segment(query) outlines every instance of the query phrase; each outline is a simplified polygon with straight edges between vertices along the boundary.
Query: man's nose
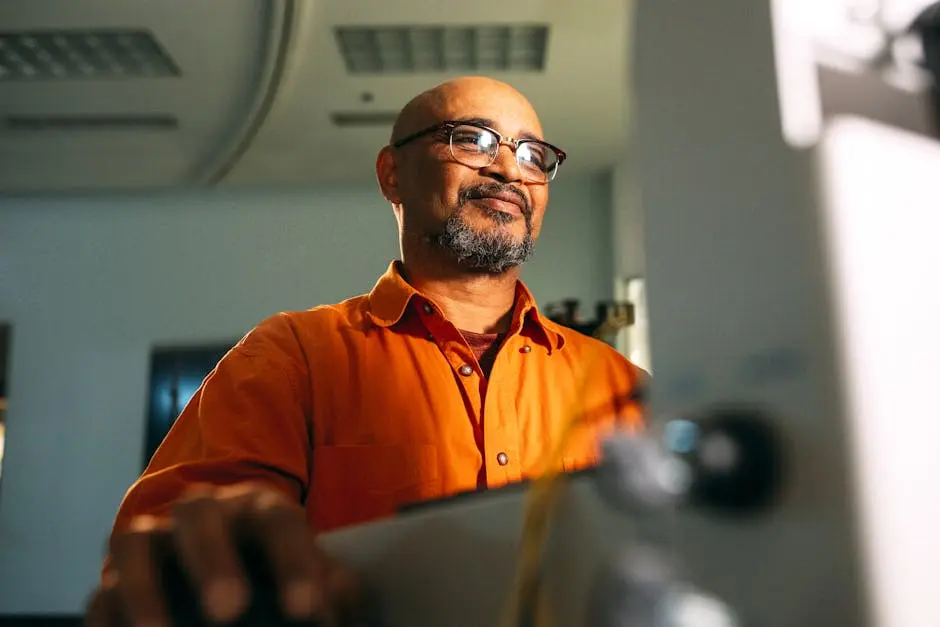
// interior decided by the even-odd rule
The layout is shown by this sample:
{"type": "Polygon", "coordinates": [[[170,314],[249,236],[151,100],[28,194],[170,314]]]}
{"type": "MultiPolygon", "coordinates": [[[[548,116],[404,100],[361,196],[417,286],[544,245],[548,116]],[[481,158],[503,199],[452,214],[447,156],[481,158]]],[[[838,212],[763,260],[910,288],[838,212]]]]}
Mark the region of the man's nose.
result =
{"type": "Polygon", "coordinates": [[[500,144],[496,157],[492,163],[481,170],[484,175],[489,176],[503,182],[517,182],[522,181],[522,174],[514,150],[514,146],[510,143],[505,141],[500,144]]]}

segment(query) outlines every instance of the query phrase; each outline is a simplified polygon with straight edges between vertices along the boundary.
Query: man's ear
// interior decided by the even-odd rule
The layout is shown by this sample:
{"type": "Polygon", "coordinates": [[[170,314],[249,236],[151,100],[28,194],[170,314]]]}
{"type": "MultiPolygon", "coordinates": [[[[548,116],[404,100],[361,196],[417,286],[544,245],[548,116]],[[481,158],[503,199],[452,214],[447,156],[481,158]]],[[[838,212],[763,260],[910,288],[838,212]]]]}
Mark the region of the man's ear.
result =
{"type": "Polygon", "coordinates": [[[376,166],[377,179],[383,196],[390,202],[394,204],[401,204],[401,198],[398,179],[398,166],[394,148],[390,146],[386,146],[380,150],[377,157],[376,166]]]}

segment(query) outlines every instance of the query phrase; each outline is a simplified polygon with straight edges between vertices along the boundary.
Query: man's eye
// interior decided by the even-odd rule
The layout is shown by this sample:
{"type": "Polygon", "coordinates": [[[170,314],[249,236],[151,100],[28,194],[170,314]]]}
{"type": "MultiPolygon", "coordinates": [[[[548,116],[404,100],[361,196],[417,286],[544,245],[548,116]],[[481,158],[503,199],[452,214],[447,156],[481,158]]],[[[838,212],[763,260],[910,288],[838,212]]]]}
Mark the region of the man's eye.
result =
{"type": "Polygon", "coordinates": [[[458,132],[453,135],[453,141],[460,143],[481,143],[481,133],[463,132],[458,132]]]}
{"type": "Polygon", "coordinates": [[[528,144],[525,144],[519,148],[519,158],[544,170],[548,161],[546,155],[546,150],[540,146],[528,144]]]}

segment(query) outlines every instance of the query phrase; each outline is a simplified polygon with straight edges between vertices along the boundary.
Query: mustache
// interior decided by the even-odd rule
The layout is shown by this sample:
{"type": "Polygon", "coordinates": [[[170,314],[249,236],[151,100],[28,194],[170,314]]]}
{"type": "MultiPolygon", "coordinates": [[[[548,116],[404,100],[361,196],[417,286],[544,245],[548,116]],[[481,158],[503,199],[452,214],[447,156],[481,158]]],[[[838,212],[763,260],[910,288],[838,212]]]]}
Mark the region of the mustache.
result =
{"type": "Polygon", "coordinates": [[[502,193],[509,193],[515,196],[519,199],[525,217],[529,218],[531,214],[531,207],[528,199],[524,193],[515,186],[508,184],[503,184],[496,182],[489,182],[468,186],[461,189],[458,194],[459,205],[462,206],[470,200],[485,198],[502,193]]]}

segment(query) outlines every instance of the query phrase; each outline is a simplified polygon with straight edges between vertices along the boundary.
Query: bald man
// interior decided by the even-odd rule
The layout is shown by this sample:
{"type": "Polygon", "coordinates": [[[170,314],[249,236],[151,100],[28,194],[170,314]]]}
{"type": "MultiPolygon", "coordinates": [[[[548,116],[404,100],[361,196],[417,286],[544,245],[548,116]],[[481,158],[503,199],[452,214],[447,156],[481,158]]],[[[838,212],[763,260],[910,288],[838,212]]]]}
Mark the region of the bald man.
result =
{"type": "Polygon", "coordinates": [[[472,76],[445,83],[417,96],[404,108],[376,162],[377,180],[397,219],[401,254],[368,293],[337,304],[273,316],[257,326],[220,361],[180,416],[145,471],[128,492],[118,512],[101,582],[89,605],[89,625],[168,627],[184,606],[211,622],[226,623],[256,609],[260,586],[269,589],[273,610],[293,619],[321,618],[339,626],[361,621],[365,606],[357,579],[317,548],[316,533],[393,516],[403,505],[518,482],[545,471],[545,453],[556,448],[563,425],[576,418],[582,426],[550,467],[568,471],[594,464],[601,434],[618,425],[636,425],[641,418],[630,398],[642,373],[607,345],[547,321],[519,278],[520,268],[532,252],[545,214],[551,183],[565,160],[565,152],[546,141],[532,105],[508,84],[472,76]]]}

